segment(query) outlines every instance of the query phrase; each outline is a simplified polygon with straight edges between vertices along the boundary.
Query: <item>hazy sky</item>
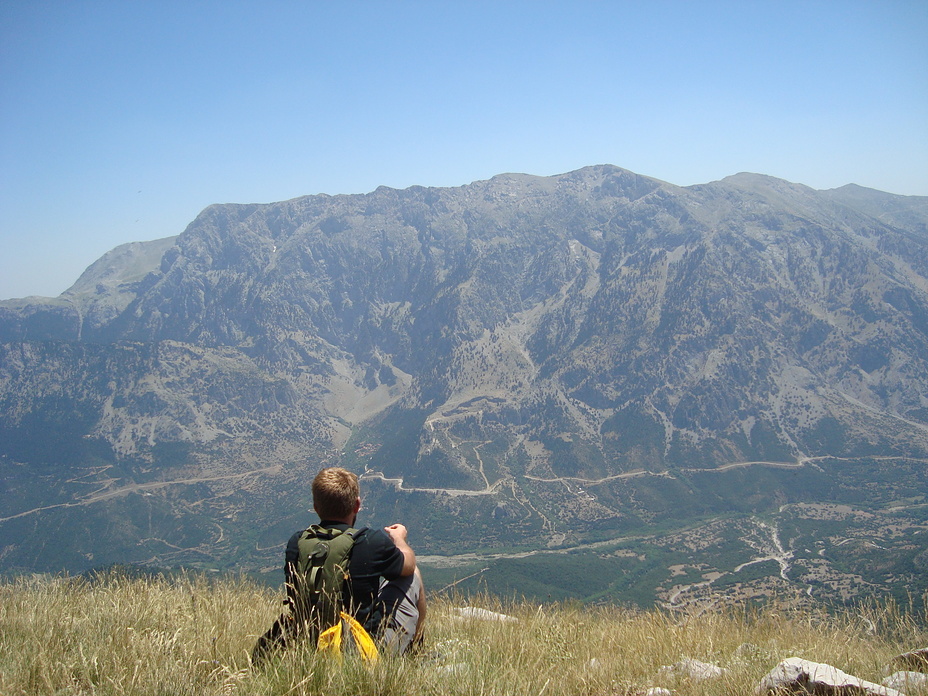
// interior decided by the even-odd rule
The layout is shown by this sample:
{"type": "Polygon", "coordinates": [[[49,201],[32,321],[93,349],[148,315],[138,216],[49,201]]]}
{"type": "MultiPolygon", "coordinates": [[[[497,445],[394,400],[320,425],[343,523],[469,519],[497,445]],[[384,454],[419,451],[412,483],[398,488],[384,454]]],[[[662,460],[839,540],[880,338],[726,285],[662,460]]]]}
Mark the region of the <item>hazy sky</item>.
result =
{"type": "Polygon", "coordinates": [[[854,183],[899,194],[928,196],[928,4],[925,0],[819,1],[628,1],[512,2],[493,0],[235,2],[228,0],[76,1],[0,0],[0,298],[60,294],[96,259],[117,244],[176,235],[209,203],[270,202],[312,193],[360,193],[384,186],[457,186],[505,172],[551,175],[605,162],[680,185],[708,182],[742,171],[761,172],[822,189],[854,183]]]}

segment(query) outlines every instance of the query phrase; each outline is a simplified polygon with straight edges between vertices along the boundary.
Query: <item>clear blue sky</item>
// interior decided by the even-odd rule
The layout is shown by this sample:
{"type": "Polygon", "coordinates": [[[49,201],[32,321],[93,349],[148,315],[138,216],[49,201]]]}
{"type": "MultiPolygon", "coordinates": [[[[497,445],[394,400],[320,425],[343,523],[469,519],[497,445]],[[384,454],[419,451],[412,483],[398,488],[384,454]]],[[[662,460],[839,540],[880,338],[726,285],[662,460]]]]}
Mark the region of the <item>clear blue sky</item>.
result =
{"type": "Polygon", "coordinates": [[[314,193],[358,193],[384,186],[455,186],[509,171],[549,175],[606,162],[683,186],[710,181],[742,171],[761,172],[822,189],[852,183],[906,195],[928,195],[928,4],[925,0],[819,1],[508,2],[504,0],[353,1],[115,0],[0,0],[0,298],[60,294],[95,259],[118,244],[176,235],[209,203],[268,202],[314,193]]]}

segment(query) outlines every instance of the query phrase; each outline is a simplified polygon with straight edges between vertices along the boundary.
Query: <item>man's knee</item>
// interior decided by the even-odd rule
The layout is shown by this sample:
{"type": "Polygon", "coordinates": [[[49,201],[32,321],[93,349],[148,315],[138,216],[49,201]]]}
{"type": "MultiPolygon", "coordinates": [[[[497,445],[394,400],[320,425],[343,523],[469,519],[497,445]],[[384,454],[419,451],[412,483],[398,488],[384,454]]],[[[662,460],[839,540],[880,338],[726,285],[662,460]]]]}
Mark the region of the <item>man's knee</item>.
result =
{"type": "Polygon", "coordinates": [[[387,613],[383,636],[383,642],[387,647],[400,653],[408,650],[419,631],[420,617],[420,608],[424,607],[424,590],[421,574],[417,568],[413,574],[390,581],[382,581],[378,598],[387,609],[387,613]]]}
{"type": "Polygon", "coordinates": [[[396,608],[402,608],[407,612],[417,607],[423,594],[423,583],[418,568],[413,574],[388,581],[382,579],[378,593],[378,599],[388,610],[392,611],[396,608]]]}

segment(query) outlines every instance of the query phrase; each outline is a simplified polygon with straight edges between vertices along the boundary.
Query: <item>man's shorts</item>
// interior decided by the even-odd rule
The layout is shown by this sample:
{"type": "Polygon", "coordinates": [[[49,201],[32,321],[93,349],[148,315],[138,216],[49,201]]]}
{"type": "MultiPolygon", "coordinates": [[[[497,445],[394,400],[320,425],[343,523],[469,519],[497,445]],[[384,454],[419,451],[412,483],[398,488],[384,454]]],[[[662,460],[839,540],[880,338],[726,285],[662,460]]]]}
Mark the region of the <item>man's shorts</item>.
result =
{"type": "Polygon", "coordinates": [[[383,603],[390,613],[381,640],[381,645],[386,651],[401,654],[409,649],[415,637],[419,616],[418,604],[423,588],[421,576],[418,569],[412,575],[389,581],[382,578],[378,595],[378,601],[383,603]]]}

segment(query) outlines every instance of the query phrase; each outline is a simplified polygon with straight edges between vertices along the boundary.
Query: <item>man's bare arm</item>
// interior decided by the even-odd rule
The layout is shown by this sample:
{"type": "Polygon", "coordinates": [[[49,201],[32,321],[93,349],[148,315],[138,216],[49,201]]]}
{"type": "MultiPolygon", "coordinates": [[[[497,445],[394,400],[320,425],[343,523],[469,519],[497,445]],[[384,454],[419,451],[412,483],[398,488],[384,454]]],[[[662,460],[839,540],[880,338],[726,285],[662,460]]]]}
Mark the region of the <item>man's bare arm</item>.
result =
{"type": "Polygon", "coordinates": [[[405,577],[413,574],[416,568],[416,559],[414,551],[407,543],[407,536],[408,532],[405,526],[401,524],[394,524],[384,528],[385,531],[391,538],[404,557],[404,561],[401,575],[405,577]]]}

